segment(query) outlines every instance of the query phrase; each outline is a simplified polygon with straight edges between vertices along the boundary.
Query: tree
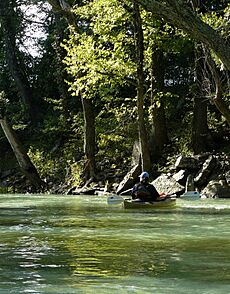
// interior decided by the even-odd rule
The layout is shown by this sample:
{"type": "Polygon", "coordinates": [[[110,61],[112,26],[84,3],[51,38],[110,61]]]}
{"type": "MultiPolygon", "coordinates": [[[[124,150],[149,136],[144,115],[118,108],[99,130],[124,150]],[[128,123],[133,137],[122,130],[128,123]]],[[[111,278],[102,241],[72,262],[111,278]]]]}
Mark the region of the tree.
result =
{"type": "MultiPolygon", "coordinates": [[[[191,1],[192,7],[186,1],[180,0],[169,0],[164,3],[153,0],[148,1],[142,0],[138,0],[147,10],[152,12],[153,14],[164,18],[164,20],[173,24],[187,33],[195,40],[202,43],[208,52],[208,65],[213,77],[215,83],[216,93],[214,96],[213,101],[217,108],[225,118],[229,125],[230,112],[229,108],[224,101],[223,98],[220,75],[216,65],[213,59],[212,51],[219,57],[226,69],[230,71],[230,44],[226,37],[226,33],[220,33],[220,27],[217,31],[209,24],[214,22],[207,18],[208,24],[195,12],[191,9],[198,10],[204,10],[198,3],[197,1],[191,1]]],[[[224,7],[226,6],[222,3],[213,1],[209,4],[217,10],[219,6],[224,7]]],[[[220,16],[218,23],[225,23],[224,17],[220,16]]],[[[226,15],[229,10],[229,5],[226,9],[226,15]]],[[[216,20],[216,15],[210,17],[214,17],[214,21],[216,20]]]]}
{"type": "MultiPolygon", "coordinates": [[[[66,60],[67,68],[70,74],[74,77],[74,82],[70,84],[72,91],[79,91],[87,97],[96,98],[102,101],[113,99],[119,95],[119,88],[130,86],[137,89],[137,111],[142,168],[150,170],[150,161],[148,135],[145,127],[148,125],[147,114],[150,98],[146,93],[149,87],[155,87],[155,84],[150,85],[145,81],[149,81],[152,74],[149,70],[151,62],[146,55],[148,43],[142,29],[147,27],[151,30],[147,16],[140,11],[136,1],[132,6],[126,3],[117,1],[93,1],[82,7],[78,7],[75,11],[79,20],[79,31],[72,36],[66,45],[66,49],[68,53],[66,60]],[[142,23],[142,16],[144,19],[144,26],[142,23]],[[106,10],[111,13],[105,13],[106,10]]],[[[155,117],[160,113],[161,120],[154,120],[157,139],[157,143],[161,144],[160,149],[167,140],[166,127],[164,113],[164,104],[162,100],[160,110],[156,106],[155,117]]],[[[152,42],[155,41],[152,35],[152,42]]]]}
{"type": "Polygon", "coordinates": [[[4,49],[8,67],[12,77],[16,84],[19,92],[22,98],[28,118],[33,122],[35,121],[37,112],[34,105],[33,98],[32,89],[28,78],[26,72],[26,67],[21,54],[19,50],[18,45],[17,35],[19,30],[23,30],[20,27],[20,21],[19,10],[17,1],[13,0],[2,0],[0,4],[0,19],[1,27],[3,38],[4,49]]]}
{"type": "Polygon", "coordinates": [[[144,106],[144,70],[143,66],[144,58],[144,38],[143,34],[142,21],[138,5],[135,0],[134,2],[133,8],[134,12],[134,22],[135,44],[136,49],[137,71],[137,106],[138,118],[139,140],[140,148],[141,162],[142,170],[151,170],[151,164],[150,157],[149,146],[146,129],[145,125],[144,106]]]}
{"type": "Polygon", "coordinates": [[[153,156],[155,159],[159,156],[164,145],[168,142],[168,138],[166,122],[165,111],[165,105],[163,97],[165,73],[165,64],[163,54],[163,49],[159,47],[155,46],[152,48],[151,65],[151,105],[152,127],[152,139],[153,143],[152,150],[153,156]]]}
{"type": "Polygon", "coordinates": [[[204,51],[206,57],[207,63],[207,65],[210,71],[214,81],[215,87],[215,93],[212,99],[212,101],[215,105],[216,107],[225,118],[229,126],[230,126],[230,111],[228,106],[225,102],[223,98],[223,90],[220,71],[217,67],[211,56],[210,50],[206,48],[204,51]]]}
{"type": "MultiPolygon", "coordinates": [[[[84,109],[90,111],[84,112],[85,122],[85,142],[84,147],[88,160],[90,154],[95,153],[95,143],[91,142],[95,139],[95,133],[92,133],[95,129],[94,119],[101,110],[105,110],[109,103],[114,104],[119,98],[119,105],[122,105],[120,94],[120,90],[129,84],[134,82],[134,63],[130,56],[133,45],[133,37],[129,35],[134,31],[130,31],[130,21],[127,17],[127,13],[123,8],[119,6],[117,1],[92,1],[83,6],[79,6],[74,9],[75,19],[78,19],[78,31],[74,30],[70,36],[69,40],[65,43],[65,47],[67,54],[65,61],[68,73],[72,76],[73,80],[69,82],[71,91],[74,95],[82,97],[82,102],[84,109]],[[98,112],[92,111],[92,107],[96,107],[98,112]],[[104,12],[110,10],[110,14],[104,12]],[[86,113],[91,114],[86,117],[86,113]],[[86,144],[90,140],[91,144],[86,144]]],[[[88,167],[95,162],[90,155],[91,159],[88,162],[88,167]]],[[[98,139],[104,135],[100,133],[98,139]]],[[[108,116],[108,108],[105,115],[108,116]]]]}
{"type": "Polygon", "coordinates": [[[207,115],[207,110],[208,100],[206,96],[207,90],[207,81],[205,73],[205,62],[202,49],[200,50],[196,49],[195,72],[195,85],[196,91],[193,91],[194,103],[193,114],[192,137],[192,147],[195,154],[201,153],[209,150],[210,132],[208,128],[207,115]]]}
{"type": "Polygon", "coordinates": [[[36,168],[35,167],[31,161],[27,153],[15,132],[8,121],[7,117],[6,116],[6,101],[4,95],[4,93],[1,93],[0,98],[0,124],[5,135],[8,141],[11,146],[22,172],[30,182],[37,190],[41,190],[45,187],[45,183],[41,180],[36,168]]]}
{"type": "MultiPolygon", "coordinates": [[[[214,61],[211,56],[210,49],[208,49],[206,45],[201,44],[196,46],[196,80],[198,88],[199,88],[198,95],[195,92],[194,103],[193,130],[192,135],[192,143],[193,149],[195,154],[203,152],[208,151],[213,143],[211,140],[211,136],[210,132],[208,128],[207,119],[207,108],[209,97],[212,97],[212,90],[209,88],[212,88],[212,80],[214,80],[216,91],[215,97],[211,99],[214,103],[219,111],[221,112],[226,119],[230,126],[230,112],[224,102],[222,98],[222,86],[221,79],[214,61]]],[[[205,16],[207,20],[210,16],[208,12],[203,10],[200,2],[193,1],[193,7],[194,11],[198,11],[202,10],[205,16]]],[[[212,8],[217,9],[215,4],[212,2],[212,8]]]]}
{"type": "Polygon", "coordinates": [[[1,119],[0,117],[0,124],[5,135],[7,139],[11,146],[17,160],[20,168],[22,172],[30,182],[36,189],[37,190],[42,190],[45,186],[45,184],[41,179],[37,171],[37,170],[31,161],[27,153],[10,124],[9,123],[6,117],[2,117],[1,119]]]}
{"type": "MultiPolygon", "coordinates": [[[[85,175],[87,179],[91,178],[92,180],[95,176],[95,143],[96,145],[95,138],[95,125],[93,111],[93,107],[92,100],[88,99],[86,102],[84,96],[80,94],[83,108],[85,125],[84,123],[84,150],[86,157],[85,175]]],[[[68,24],[71,28],[72,35],[73,34],[78,32],[78,26],[76,21],[76,17],[73,12],[71,6],[68,2],[64,0],[60,1],[56,0],[47,0],[52,6],[54,13],[60,14],[67,20],[68,24]]]]}
{"type": "MultiPolygon", "coordinates": [[[[75,8],[76,18],[79,20],[78,31],[71,35],[70,39],[66,42],[65,47],[67,51],[67,57],[65,61],[67,65],[67,70],[74,80],[70,84],[73,93],[84,95],[87,98],[94,99],[94,103],[101,107],[103,102],[110,99],[115,100],[119,97],[119,88],[131,86],[133,89],[137,88],[137,111],[141,154],[147,158],[142,158],[142,167],[146,169],[150,169],[150,164],[148,139],[148,135],[145,129],[148,125],[147,114],[147,110],[151,103],[155,141],[154,144],[158,150],[162,150],[162,148],[168,141],[165,110],[164,79],[164,66],[161,59],[163,55],[162,43],[164,43],[167,34],[159,20],[153,21],[143,10],[139,11],[139,7],[135,1],[133,7],[129,1],[125,2],[115,1],[92,1],[81,7],[75,8]],[[151,25],[154,21],[155,26],[153,30],[151,25]]],[[[154,155],[155,159],[159,157],[159,153],[154,155]]],[[[166,41],[165,48],[169,41],[166,41]]],[[[127,96],[133,99],[133,96],[127,96]]],[[[171,35],[166,38],[170,39],[171,35]]]]}
{"type": "Polygon", "coordinates": [[[209,25],[202,20],[198,15],[194,13],[188,4],[186,0],[168,0],[162,3],[162,1],[150,0],[137,0],[145,9],[162,18],[166,21],[173,24],[187,33],[195,40],[199,41],[205,44],[208,48],[213,50],[220,59],[226,68],[226,69],[230,70],[230,45],[228,41],[218,32],[209,25]]]}

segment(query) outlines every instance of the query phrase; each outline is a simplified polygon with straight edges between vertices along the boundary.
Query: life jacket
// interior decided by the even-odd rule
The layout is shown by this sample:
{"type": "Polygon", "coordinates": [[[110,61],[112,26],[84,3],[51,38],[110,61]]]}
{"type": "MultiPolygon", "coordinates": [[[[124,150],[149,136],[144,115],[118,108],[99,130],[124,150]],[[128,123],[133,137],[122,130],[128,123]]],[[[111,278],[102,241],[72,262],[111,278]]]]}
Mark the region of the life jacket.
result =
{"type": "Polygon", "coordinates": [[[136,197],[141,199],[142,198],[151,198],[151,193],[148,189],[147,187],[149,186],[145,185],[144,185],[140,183],[140,185],[139,183],[136,187],[136,191],[134,193],[136,197]]]}

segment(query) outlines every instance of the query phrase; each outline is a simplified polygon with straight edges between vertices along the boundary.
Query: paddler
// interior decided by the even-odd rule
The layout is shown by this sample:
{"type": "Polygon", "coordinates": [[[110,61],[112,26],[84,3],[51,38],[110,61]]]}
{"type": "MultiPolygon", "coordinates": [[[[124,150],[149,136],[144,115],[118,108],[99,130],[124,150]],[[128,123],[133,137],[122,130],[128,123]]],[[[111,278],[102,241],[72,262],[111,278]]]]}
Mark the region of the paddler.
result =
{"type": "Polygon", "coordinates": [[[145,171],[139,175],[140,180],[139,183],[135,184],[132,190],[131,195],[133,200],[136,201],[151,202],[156,201],[162,199],[162,195],[164,197],[163,193],[161,193],[159,194],[155,187],[151,184],[149,182],[149,173],[145,171]]]}

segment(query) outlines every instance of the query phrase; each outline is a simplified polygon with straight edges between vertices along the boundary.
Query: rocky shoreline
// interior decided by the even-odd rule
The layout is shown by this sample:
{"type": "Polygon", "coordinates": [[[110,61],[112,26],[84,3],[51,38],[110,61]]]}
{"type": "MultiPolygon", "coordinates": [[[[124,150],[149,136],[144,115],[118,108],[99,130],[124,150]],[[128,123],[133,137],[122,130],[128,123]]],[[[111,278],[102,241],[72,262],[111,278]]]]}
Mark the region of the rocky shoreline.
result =
{"type": "MultiPolygon", "coordinates": [[[[198,191],[203,197],[210,198],[230,198],[230,156],[224,153],[213,154],[211,153],[207,153],[189,157],[185,156],[178,156],[173,166],[171,166],[168,173],[162,173],[153,179],[151,182],[159,192],[163,191],[169,194],[175,194],[179,197],[188,191],[198,191]]],[[[67,194],[77,195],[82,194],[87,194],[96,195],[106,193],[113,193],[127,195],[132,187],[137,182],[141,169],[138,164],[131,168],[131,169],[119,183],[115,182],[110,183],[104,187],[97,183],[89,187],[85,186],[82,188],[74,187],[68,190],[67,194]]]]}
{"type": "MultiPolygon", "coordinates": [[[[151,182],[159,192],[165,192],[169,194],[175,194],[179,197],[188,191],[196,191],[202,196],[206,198],[230,198],[230,153],[207,153],[191,156],[185,156],[179,155],[176,157],[170,158],[169,162],[174,162],[167,167],[167,172],[160,171],[155,169],[149,172],[151,177],[151,182]]],[[[82,187],[75,186],[71,187],[65,183],[49,183],[49,189],[43,192],[49,194],[72,195],[100,195],[111,194],[129,195],[133,186],[138,180],[138,176],[141,172],[141,168],[139,164],[133,163],[128,172],[120,169],[114,170],[103,168],[103,172],[98,175],[97,179],[93,179],[87,183],[82,187]]],[[[33,187],[30,186],[24,176],[16,168],[0,173],[0,181],[1,193],[29,193],[33,194],[33,187]]]]}

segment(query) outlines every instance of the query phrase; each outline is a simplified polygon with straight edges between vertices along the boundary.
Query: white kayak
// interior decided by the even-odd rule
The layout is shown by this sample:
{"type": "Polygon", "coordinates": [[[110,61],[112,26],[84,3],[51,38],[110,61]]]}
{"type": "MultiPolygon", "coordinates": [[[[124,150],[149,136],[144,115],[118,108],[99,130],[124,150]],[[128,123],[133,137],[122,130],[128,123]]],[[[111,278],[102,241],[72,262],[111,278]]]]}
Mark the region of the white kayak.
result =
{"type": "Polygon", "coordinates": [[[188,191],[186,192],[182,195],[180,197],[181,199],[186,200],[199,200],[201,197],[199,192],[195,191],[188,191]]]}

